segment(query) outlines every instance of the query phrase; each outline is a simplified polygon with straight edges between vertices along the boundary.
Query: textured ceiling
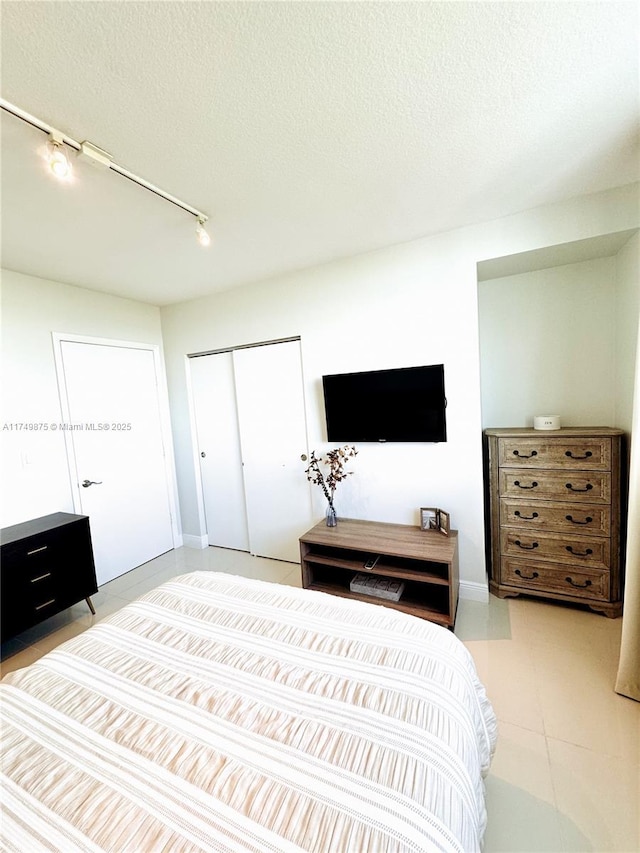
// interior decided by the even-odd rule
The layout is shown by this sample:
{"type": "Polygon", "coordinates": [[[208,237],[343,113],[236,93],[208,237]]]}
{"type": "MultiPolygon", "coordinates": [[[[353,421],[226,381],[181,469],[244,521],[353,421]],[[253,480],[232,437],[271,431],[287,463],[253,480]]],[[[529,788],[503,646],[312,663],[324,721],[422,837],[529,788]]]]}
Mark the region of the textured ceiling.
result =
{"type": "Polygon", "coordinates": [[[154,303],[166,304],[589,192],[638,180],[638,4],[634,2],[165,2],[20,2],[2,1],[2,97],[80,141],[86,139],[111,152],[118,163],[210,215],[211,247],[205,251],[196,244],[192,217],[117,175],[76,162],[73,184],[61,185],[47,175],[41,155],[46,137],[14,117],[2,113],[2,264],[6,268],[154,303]]]}

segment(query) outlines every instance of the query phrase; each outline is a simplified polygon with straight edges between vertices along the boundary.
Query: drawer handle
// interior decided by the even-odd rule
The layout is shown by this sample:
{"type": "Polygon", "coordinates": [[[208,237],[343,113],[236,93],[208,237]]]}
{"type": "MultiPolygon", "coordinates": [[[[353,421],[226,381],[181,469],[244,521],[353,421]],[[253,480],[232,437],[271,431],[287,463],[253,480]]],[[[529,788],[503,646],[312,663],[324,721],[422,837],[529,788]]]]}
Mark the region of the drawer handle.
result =
{"type": "Polygon", "coordinates": [[[514,450],[513,455],[519,458],[524,459],[530,458],[534,457],[538,455],[538,451],[534,450],[529,454],[521,454],[518,450],[514,450]]]}
{"type": "Polygon", "coordinates": [[[35,607],[36,612],[37,611],[49,606],[54,603],[55,603],[55,598],[35,607]]]}
{"type": "Polygon", "coordinates": [[[48,547],[49,546],[45,545],[43,546],[27,552],[27,556],[30,556],[37,553],[47,550],[48,547]]]}
{"type": "Polygon", "coordinates": [[[534,542],[530,545],[528,545],[522,544],[520,540],[515,540],[515,545],[516,545],[522,549],[527,550],[533,550],[539,547],[539,543],[535,542],[534,542]]]}
{"type": "Polygon", "coordinates": [[[571,483],[567,483],[566,488],[574,492],[587,492],[593,489],[593,484],[588,483],[585,488],[579,488],[573,487],[571,483]]]}
{"type": "Polygon", "coordinates": [[[528,486],[521,485],[519,481],[514,481],[514,485],[522,489],[533,489],[537,487],[538,486],[538,482],[534,481],[533,480],[532,485],[528,486]]]}
{"type": "Polygon", "coordinates": [[[525,516],[520,513],[520,511],[515,511],[514,514],[517,517],[523,520],[532,520],[538,517],[540,515],[536,512],[532,512],[534,513],[530,516],[525,516]]]}
{"type": "Polygon", "coordinates": [[[572,554],[576,556],[582,556],[580,557],[590,556],[594,551],[588,547],[585,552],[574,551],[572,546],[568,545],[570,546],[566,546],[566,550],[572,554]]]}
{"type": "Polygon", "coordinates": [[[588,516],[586,517],[584,521],[576,520],[570,515],[567,515],[565,519],[574,524],[583,525],[587,525],[593,522],[593,518],[588,516]]]}
{"type": "Polygon", "coordinates": [[[592,451],[588,451],[583,455],[575,455],[569,450],[565,452],[565,456],[574,459],[578,460],[590,458],[593,454],[592,451]]]}
{"type": "Polygon", "coordinates": [[[571,577],[566,577],[565,579],[568,583],[574,587],[579,588],[587,588],[592,585],[592,580],[588,579],[582,584],[574,582],[571,577]]]}
{"type": "Polygon", "coordinates": [[[531,580],[535,579],[539,577],[538,573],[534,571],[532,575],[528,576],[522,573],[520,569],[515,569],[515,574],[524,579],[531,580]]]}
{"type": "Polygon", "coordinates": [[[39,576],[35,578],[30,579],[30,583],[35,583],[51,576],[50,572],[47,573],[39,576]]]}

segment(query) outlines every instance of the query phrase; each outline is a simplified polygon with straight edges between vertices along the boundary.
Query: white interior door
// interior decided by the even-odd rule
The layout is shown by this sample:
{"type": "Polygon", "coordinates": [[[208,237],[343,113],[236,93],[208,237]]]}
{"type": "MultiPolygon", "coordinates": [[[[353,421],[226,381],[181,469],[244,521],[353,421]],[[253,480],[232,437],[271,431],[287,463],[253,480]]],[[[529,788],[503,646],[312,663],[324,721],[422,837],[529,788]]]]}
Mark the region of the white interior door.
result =
{"type": "Polygon", "coordinates": [[[73,475],[77,482],[81,513],[89,516],[98,583],[100,585],[173,548],[173,539],[154,353],[152,349],[61,340],[60,345],[64,402],[69,422],[67,436],[71,449],[73,475]]]}
{"type": "Polygon", "coordinates": [[[237,350],[233,353],[247,511],[251,553],[293,562],[300,560],[298,539],[311,525],[311,496],[301,457],[307,454],[306,424],[300,346],[297,340],[237,350]]]}
{"type": "Polygon", "coordinates": [[[191,385],[195,410],[201,478],[209,545],[250,551],[245,500],[232,353],[224,352],[190,359],[191,385]]]}

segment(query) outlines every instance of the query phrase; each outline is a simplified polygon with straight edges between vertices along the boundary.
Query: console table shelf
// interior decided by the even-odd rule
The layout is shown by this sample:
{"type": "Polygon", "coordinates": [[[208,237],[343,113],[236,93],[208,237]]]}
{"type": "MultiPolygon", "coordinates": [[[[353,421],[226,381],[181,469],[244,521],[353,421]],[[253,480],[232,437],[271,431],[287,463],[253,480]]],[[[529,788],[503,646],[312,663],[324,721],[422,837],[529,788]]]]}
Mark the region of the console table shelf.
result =
{"type": "Polygon", "coordinates": [[[458,575],[457,530],[447,537],[436,531],[423,531],[413,526],[348,519],[341,519],[336,527],[330,529],[323,520],[300,538],[302,587],[390,607],[453,628],[457,605],[459,584],[458,575]],[[350,582],[357,573],[371,574],[376,577],[404,582],[403,594],[398,602],[351,591],[350,582]],[[364,565],[374,559],[376,564],[369,570],[364,565]]]}

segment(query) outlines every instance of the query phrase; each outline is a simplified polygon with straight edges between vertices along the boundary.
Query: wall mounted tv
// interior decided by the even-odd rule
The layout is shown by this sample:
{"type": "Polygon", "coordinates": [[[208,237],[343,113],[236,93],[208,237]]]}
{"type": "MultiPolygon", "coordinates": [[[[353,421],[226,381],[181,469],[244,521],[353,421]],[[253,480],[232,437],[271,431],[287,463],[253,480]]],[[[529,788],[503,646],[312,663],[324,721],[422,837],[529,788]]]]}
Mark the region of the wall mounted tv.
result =
{"type": "Polygon", "coordinates": [[[444,365],[433,365],[323,376],[323,384],[328,441],[347,442],[446,442],[444,365]]]}

